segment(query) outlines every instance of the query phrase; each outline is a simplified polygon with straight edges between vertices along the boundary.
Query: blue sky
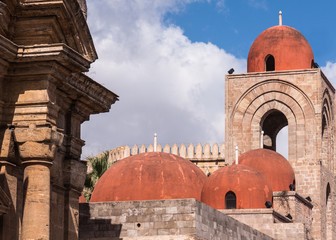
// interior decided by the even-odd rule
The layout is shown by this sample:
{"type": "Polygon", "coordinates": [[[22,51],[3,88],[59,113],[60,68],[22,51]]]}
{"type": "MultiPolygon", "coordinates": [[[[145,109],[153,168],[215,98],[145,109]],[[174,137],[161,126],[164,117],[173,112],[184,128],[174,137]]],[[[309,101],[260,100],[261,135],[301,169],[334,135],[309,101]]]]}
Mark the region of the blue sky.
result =
{"type": "Polygon", "coordinates": [[[113,105],[110,112],[92,116],[90,121],[83,124],[81,137],[87,142],[83,150],[83,158],[123,145],[143,144],[147,145],[153,142],[153,133],[158,132],[158,141],[161,145],[177,143],[211,143],[220,143],[224,141],[225,101],[224,103],[225,75],[232,66],[239,73],[246,72],[246,61],[249,49],[254,40],[263,30],[278,24],[278,13],[280,9],[283,13],[283,24],[296,28],[305,36],[311,45],[317,62],[332,83],[336,84],[336,33],[335,29],[336,17],[336,3],[332,0],[318,2],[314,1],[285,0],[279,1],[252,0],[88,0],[88,22],[99,58],[92,66],[89,76],[120,96],[120,101],[113,105]]]}
{"type": "Polygon", "coordinates": [[[283,24],[293,27],[300,31],[307,39],[312,46],[317,62],[324,66],[327,61],[336,61],[336,1],[331,0],[318,2],[314,1],[285,0],[279,1],[235,0],[228,0],[226,1],[196,2],[186,5],[184,9],[179,12],[167,13],[163,20],[168,24],[174,24],[182,28],[186,36],[192,41],[211,42],[238,57],[247,58],[249,49],[255,38],[264,30],[270,27],[278,24],[278,13],[281,9],[283,13],[283,24]]]}

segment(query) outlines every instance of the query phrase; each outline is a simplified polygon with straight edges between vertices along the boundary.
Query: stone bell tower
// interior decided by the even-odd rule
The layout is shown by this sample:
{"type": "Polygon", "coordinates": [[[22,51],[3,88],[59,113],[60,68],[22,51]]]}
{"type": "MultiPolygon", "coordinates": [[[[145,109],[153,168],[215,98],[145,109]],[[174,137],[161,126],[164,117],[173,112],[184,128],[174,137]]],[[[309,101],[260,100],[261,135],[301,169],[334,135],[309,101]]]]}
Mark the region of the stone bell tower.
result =
{"type": "Polygon", "coordinates": [[[312,198],[313,207],[313,225],[312,236],[316,239],[335,239],[335,229],[336,217],[332,207],[335,201],[335,153],[334,149],[335,121],[334,117],[335,111],[335,89],[315,63],[313,52],[309,44],[302,34],[293,28],[281,25],[281,20],[279,26],[271,27],[260,34],[252,45],[248,57],[248,70],[246,74],[234,74],[226,76],[225,95],[225,121],[226,159],[230,162],[234,162],[235,146],[239,148],[240,154],[250,150],[262,147],[275,150],[280,143],[276,143],[276,136],[283,127],[288,126],[288,160],[295,171],[296,191],[303,196],[312,198]]]}
{"type": "Polygon", "coordinates": [[[78,239],[78,200],[84,184],[86,165],[80,160],[81,149],[85,142],[80,137],[80,124],[89,119],[89,115],[108,111],[111,105],[118,99],[116,95],[91,79],[83,73],[88,71],[91,63],[98,59],[86,21],[86,0],[62,0],[58,1],[42,0],[0,0],[0,148],[0,240],[33,239],[78,239]]]}

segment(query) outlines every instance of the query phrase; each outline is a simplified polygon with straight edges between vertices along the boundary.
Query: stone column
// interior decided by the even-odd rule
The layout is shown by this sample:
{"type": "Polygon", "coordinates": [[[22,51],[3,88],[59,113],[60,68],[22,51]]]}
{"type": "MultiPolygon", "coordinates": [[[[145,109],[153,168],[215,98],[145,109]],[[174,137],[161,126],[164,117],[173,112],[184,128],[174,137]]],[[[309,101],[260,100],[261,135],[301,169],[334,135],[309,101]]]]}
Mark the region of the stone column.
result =
{"type": "Polygon", "coordinates": [[[50,162],[31,161],[25,162],[24,175],[24,208],[23,212],[22,235],[22,240],[34,240],[32,239],[46,240],[50,239],[50,168],[50,162]]]}
{"type": "Polygon", "coordinates": [[[63,134],[57,131],[55,127],[36,127],[36,125],[31,125],[28,127],[16,127],[14,131],[14,137],[17,145],[20,158],[24,169],[23,176],[23,205],[22,228],[22,240],[50,240],[50,219],[51,179],[50,168],[55,158],[55,156],[58,146],[63,142],[63,134]]]}

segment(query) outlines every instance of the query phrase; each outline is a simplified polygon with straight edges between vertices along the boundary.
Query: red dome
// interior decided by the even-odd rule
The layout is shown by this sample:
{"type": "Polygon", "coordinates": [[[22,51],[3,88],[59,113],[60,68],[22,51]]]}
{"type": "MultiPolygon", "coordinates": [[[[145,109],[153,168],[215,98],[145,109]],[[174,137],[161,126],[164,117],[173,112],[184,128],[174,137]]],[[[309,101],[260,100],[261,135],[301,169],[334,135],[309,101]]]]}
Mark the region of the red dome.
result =
{"type": "Polygon", "coordinates": [[[255,169],[247,166],[234,164],[222,168],[214,172],[207,180],[202,191],[202,202],[216,209],[225,209],[225,197],[227,193],[232,192],[236,195],[236,209],[249,209],[266,208],[265,203],[268,201],[272,202],[272,190],[270,184],[264,175],[255,169]]]}
{"type": "Polygon", "coordinates": [[[295,177],[294,172],[288,160],[278,153],[274,151],[266,149],[257,149],[246,152],[239,157],[239,164],[249,166],[256,169],[266,176],[272,187],[273,191],[289,191],[289,185],[295,183],[295,177]]]}
{"type": "Polygon", "coordinates": [[[86,200],[83,194],[83,192],[79,198],[79,203],[86,203],[86,200]]]}
{"type": "Polygon", "coordinates": [[[308,69],[312,68],[312,61],[315,59],[311,47],[306,39],[300,32],[293,28],[286,26],[275,26],[266,30],[260,34],[251,46],[248,57],[247,72],[262,72],[266,71],[266,58],[271,54],[274,58],[274,66],[276,71],[285,70],[304,69],[308,69]]]}
{"type": "Polygon", "coordinates": [[[119,161],[109,168],[98,181],[92,194],[91,202],[120,201],[150,200],[169,199],[173,199],[194,198],[200,201],[202,188],[206,178],[205,174],[195,165],[188,160],[178,156],[171,154],[159,152],[154,152],[150,153],[145,153],[132,156],[119,161]]]}

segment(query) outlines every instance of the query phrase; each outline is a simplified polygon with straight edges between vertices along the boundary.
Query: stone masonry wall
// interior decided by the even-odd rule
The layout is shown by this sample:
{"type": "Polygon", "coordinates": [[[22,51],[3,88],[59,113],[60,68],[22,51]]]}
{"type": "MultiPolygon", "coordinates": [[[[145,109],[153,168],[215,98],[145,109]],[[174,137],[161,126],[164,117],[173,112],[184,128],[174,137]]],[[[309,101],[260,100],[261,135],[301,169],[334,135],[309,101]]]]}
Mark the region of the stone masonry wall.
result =
{"type": "Polygon", "coordinates": [[[247,240],[252,239],[257,239],[261,240],[266,239],[274,239],[264,234],[234,219],[211,207],[207,205],[200,202],[196,201],[196,234],[202,239],[216,240],[237,239],[247,240]]]}
{"type": "Polygon", "coordinates": [[[334,190],[336,186],[335,182],[335,178],[333,174],[327,167],[321,166],[321,185],[320,189],[321,209],[321,226],[323,235],[322,236],[323,239],[335,239],[336,235],[336,211],[333,210],[336,208],[335,199],[335,190],[334,190]],[[330,194],[327,193],[328,183],[330,188],[330,194]]]}
{"type": "Polygon", "coordinates": [[[273,192],[273,206],[275,210],[285,216],[285,215],[290,214],[292,217],[293,222],[297,222],[304,223],[307,228],[311,229],[312,223],[312,211],[313,205],[306,199],[294,191],[285,191],[281,192],[273,192]]]}
{"type": "Polygon", "coordinates": [[[308,234],[304,224],[302,223],[268,223],[264,224],[258,224],[250,225],[259,231],[269,235],[278,240],[290,240],[288,239],[302,240],[313,239],[308,234]]]}
{"type": "Polygon", "coordinates": [[[283,215],[277,212],[272,208],[268,208],[266,209],[227,209],[219,210],[223,213],[245,224],[249,225],[254,224],[275,223],[291,223],[292,221],[283,215]]]}
{"type": "Polygon", "coordinates": [[[221,239],[273,239],[268,236],[259,232],[216,210],[194,199],[180,199],[176,200],[135,201],[99,203],[88,203],[80,204],[80,210],[79,225],[80,239],[85,240],[128,239],[207,239],[211,240],[221,239]]]}
{"type": "Polygon", "coordinates": [[[220,210],[228,215],[249,226],[274,238],[279,240],[281,239],[285,240],[292,239],[298,239],[303,240],[312,239],[310,232],[311,224],[309,225],[305,223],[299,222],[294,222],[275,211],[271,208],[272,209],[246,209],[224,210],[220,210]]]}

